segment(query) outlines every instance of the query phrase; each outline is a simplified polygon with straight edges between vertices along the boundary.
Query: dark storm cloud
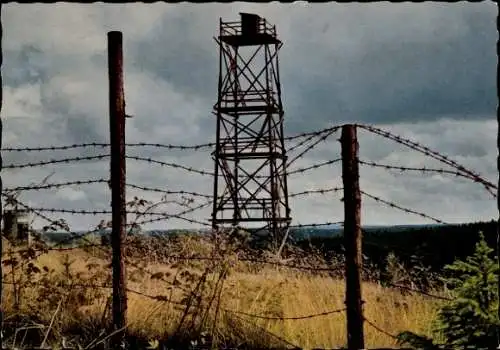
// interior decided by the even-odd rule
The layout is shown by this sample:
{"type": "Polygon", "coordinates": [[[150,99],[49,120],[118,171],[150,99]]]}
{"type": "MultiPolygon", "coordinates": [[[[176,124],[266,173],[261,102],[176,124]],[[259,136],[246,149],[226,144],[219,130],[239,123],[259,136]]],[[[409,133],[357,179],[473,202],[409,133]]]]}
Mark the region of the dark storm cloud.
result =
{"type": "MultiPolygon", "coordinates": [[[[130,44],[128,54],[130,61],[130,67],[138,72],[144,71],[171,84],[175,91],[186,96],[187,101],[195,98],[203,101],[205,108],[197,123],[206,136],[202,136],[202,142],[212,140],[215,129],[215,120],[212,114],[212,107],[217,99],[217,86],[218,72],[216,68],[218,60],[217,55],[217,48],[212,38],[216,31],[208,32],[199,29],[197,22],[203,18],[202,14],[181,8],[176,14],[166,13],[154,30],[148,36],[146,40],[130,44]]],[[[166,114],[172,111],[173,106],[167,106],[166,114]]],[[[136,121],[139,128],[140,121],[136,121]]]]}
{"type": "MultiPolygon", "coordinates": [[[[13,51],[9,50],[5,51],[4,71],[4,87],[13,89],[32,86],[36,87],[40,95],[41,110],[36,111],[44,117],[37,119],[12,120],[12,117],[20,117],[16,115],[8,115],[6,119],[6,125],[14,132],[20,135],[34,132],[34,137],[24,139],[40,144],[39,138],[45,138],[40,132],[51,130],[48,134],[60,136],[57,140],[50,140],[50,144],[65,142],[74,143],[97,142],[106,142],[108,130],[102,130],[89,115],[72,110],[73,100],[65,90],[55,90],[50,87],[50,80],[55,77],[62,71],[66,71],[76,61],[74,57],[68,57],[64,55],[52,55],[33,45],[23,45],[20,50],[13,51]],[[28,128],[26,123],[32,124],[28,128]]],[[[102,55],[95,54],[92,61],[96,65],[103,64],[101,59],[102,55]]],[[[29,97],[23,97],[28,102],[29,97]]],[[[21,101],[20,103],[28,103],[21,101]]]]}
{"type": "Polygon", "coordinates": [[[167,13],[162,19],[146,41],[143,41],[131,46],[129,55],[135,69],[139,71],[146,70],[174,85],[178,91],[187,94],[196,94],[216,100],[217,77],[218,73],[216,69],[216,48],[215,43],[211,46],[213,33],[198,32],[196,23],[203,16],[198,12],[196,17],[192,11],[182,10],[174,15],[167,13]],[[200,38],[208,43],[208,45],[200,45],[198,40],[194,40],[200,38]]]}
{"type": "MultiPolygon", "coordinates": [[[[304,16],[292,16],[287,26],[278,27],[285,44],[280,56],[285,109],[287,119],[286,130],[291,133],[321,127],[330,122],[353,121],[381,123],[417,120],[435,120],[447,115],[457,118],[481,118],[492,113],[496,107],[496,85],[494,72],[496,63],[495,45],[496,41],[495,15],[488,4],[452,4],[448,6],[436,6],[423,11],[421,5],[407,6],[401,11],[407,23],[397,19],[399,12],[393,12],[394,18],[384,18],[378,8],[352,7],[338,14],[332,10],[330,18],[313,6],[303,10],[304,16]],[[352,18],[351,22],[340,21],[342,15],[352,18]],[[348,26],[348,30],[339,31],[339,25],[348,26]],[[431,26],[429,30],[419,30],[420,26],[431,26]],[[414,18],[407,15],[416,9],[414,18]],[[344,36],[341,43],[337,43],[339,36],[344,36]]],[[[179,15],[167,14],[151,34],[151,38],[131,47],[131,59],[137,62],[137,68],[149,71],[173,84],[180,91],[214,101],[216,97],[217,65],[217,48],[210,38],[217,33],[215,25],[212,33],[196,32],[198,21],[216,20],[214,13],[193,13],[184,8],[179,15]]],[[[403,5],[391,4],[392,8],[403,9],[403,5]]]]}
{"type": "MultiPolygon", "coordinates": [[[[364,34],[357,35],[359,50],[355,53],[332,49],[328,51],[303,42],[302,52],[313,52],[320,57],[302,55],[294,65],[306,67],[302,72],[298,70],[283,79],[287,93],[288,123],[303,128],[313,117],[317,123],[330,121],[355,121],[379,123],[392,122],[405,122],[415,120],[435,120],[447,115],[457,118],[482,118],[493,113],[496,107],[496,86],[495,75],[496,59],[495,46],[496,40],[495,13],[490,11],[488,6],[477,6],[471,8],[452,6],[428,9],[440,13],[448,25],[439,27],[427,37],[414,35],[411,31],[412,25],[408,26],[373,22],[365,23],[364,34]],[[459,35],[452,32],[459,27],[459,35]],[[454,17],[443,12],[452,12],[454,17]],[[389,28],[394,31],[388,35],[389,28]],[[384,24],[385,30],[379,30],[384,24]]],[[[354,23],[350,26],[355,33],[359,24],[354,23]]],[[[416,16],[411,22],[418,22],[423,16],[416,16]]],[[[288,51],[298,52],[300,48],[296,46],[288,51]]]]}

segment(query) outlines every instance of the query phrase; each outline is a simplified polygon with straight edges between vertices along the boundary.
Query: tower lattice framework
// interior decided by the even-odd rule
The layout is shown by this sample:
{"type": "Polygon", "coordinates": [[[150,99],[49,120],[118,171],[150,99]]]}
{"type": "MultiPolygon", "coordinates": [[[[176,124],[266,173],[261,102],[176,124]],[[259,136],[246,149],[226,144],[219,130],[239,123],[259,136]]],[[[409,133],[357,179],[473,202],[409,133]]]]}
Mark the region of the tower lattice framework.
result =
{"type": "Polygon", "coordinates": [[[220,49],[219,69],[218,98],[213,110],[217,120],[216,134],[214,196],[212,223],[215,228],[234,226],[267,233],[275,240],[282,239],[291,222],[288,198],[286,156],[283,127],[284,114],[281,96],[278,53],[282,45],[277,36],[276,27],[269,24],[265,19],[253,14],[240,13],[241,20],[236,22],[224,22],[220,19],[220,33],[216,40],[220,49]]]}

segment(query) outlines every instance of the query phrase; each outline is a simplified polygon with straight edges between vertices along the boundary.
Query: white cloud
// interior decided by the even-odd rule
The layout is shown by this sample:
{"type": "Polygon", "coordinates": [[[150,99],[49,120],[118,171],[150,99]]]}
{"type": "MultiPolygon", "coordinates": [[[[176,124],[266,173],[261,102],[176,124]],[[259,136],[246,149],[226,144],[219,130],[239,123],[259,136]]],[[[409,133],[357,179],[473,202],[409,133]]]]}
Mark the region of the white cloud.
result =
{"type": "Polygon", "coordinates": [[[31,119],[40,117],[42,108],[40,90],[40,85],[31,85],[27,84],[16,88],[4,87],[3,94],[3,99],[2,114],[3,118],[26,118],[31,119]]]}
{"type": "Polygon", "coordinates": [[[57,195],[59,196],[61,200],[77,201],[78,200],[85,199],[86,197],[85,192],[81,190],[77,190],[70,188],[64,188],[57,191],[57,195]]]}
{"type": "Polygon", "coordinates": [[[141,4],[75,4],[58,3],[54,4],[8,4],[3,7],[3,15],[4,35],[3,48],[9,50],[19,50],[22,45],[35,45],[45,52],[50,52],[54,54],[87,55],[93,51],[106,49],[106,32],[115,30],[122,31],[127,35],[137,39],[146,34],[163,15],[168,11],[169,7],[164,4],[153,4],[149,5],[141,4]]]}

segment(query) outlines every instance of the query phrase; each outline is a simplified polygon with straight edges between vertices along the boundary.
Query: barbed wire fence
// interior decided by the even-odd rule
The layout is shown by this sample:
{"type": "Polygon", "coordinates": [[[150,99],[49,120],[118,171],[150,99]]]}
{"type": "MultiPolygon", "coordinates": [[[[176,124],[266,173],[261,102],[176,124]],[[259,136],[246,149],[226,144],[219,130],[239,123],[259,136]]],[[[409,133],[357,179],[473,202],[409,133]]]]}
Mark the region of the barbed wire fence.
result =
{"type": "MultiPolygon", "coordinates": [[[[205,306],[207,313],[218,299],[217,310],[225,315],[231,315],[247,323],[258,319],[276,322],[313,319],[347,312],[349,323],[354,316],[358,321],[357,330],[350,329],[347,339],[355,338],[363,345],[363,322],[392,340],[396,340],[397,336],[385,331],[375,321],[364,318],[363,311],[364,302],[359,288],[358,297],[343,308],[336,308],[307,315],[285,315],[275,316],[252,314],[220,305],[223,281],[226,277],[228,266],[235,268],[234,262],[229,262],[228,251],[223,251],[216,243],[210,252],[204,255],[194,252],[175,253],[167,249],[170,242],[160,235],[154,235],[163,243],[152,248],[141,242],[134,233],[145,225],[176,220],[206,229],[206,235],[214,242],[221,242],[221,232],[212,232],[210,222],[191,216],[210,206],[213,199],[211,195],[190,190],[173,190],[127,182],[126,187],[143,194],[158,194],[163,196],[156,201],[142,199],[139,193],[127,202],[128,223],[127,228],[130,236],[125,245],[131,251],[125,255],[125,265],[165,286],[164,293],[146,291],[128,286],[126,292],[166,305],[176,305],[182,309],[178,329],[188,323],[189,312],[202,305],[202,285],[206,283],[207,275],[218,271],[220,280],[213,287],[212,293],[205,297],[211,301],[205,306]],[[180,281],[179,275],[168,276],[148,268],[145,257],[174,265],[195,262],[206,262],[208,267],[190,283],[180,281]],[[166,249],[162,255],[158,249],[166,249]]],[[[48,286],[49,275],[54,272],[45,266],[40,268],[39,260],[51,252],[77,252],[83,250],[98,258],[110,258],[109,242],[104,239],[96,240],[93,234],[100,238],[110,229],[109,209],[84,209],[54,208],[29,204],[22,197],[25,193],[57,190],[64,188],[81,188],[85,186],[109,186],[109,178],[104,176],[90,179],[41,183],[22,186],[4,187],[1,195],[6,204],[28,212],[45,225],[40,230],[29,230],[34,239],[28,246],[8,244],[2,252],[2,285],[12,287],[12,315],[19,311],[23,292],[28,288],[37,288],[40,293],[47,292],[67,298],[70,293],[77,291],[107,291],[101,297],[109,298],[112,287],[110,273],[96,274],[84,280],[68,278],[48,286]],[[59,216],[93,217],[97,226],[76,233],[64,219],[53,218],[59,216]],[[48,246],[43,242],[53,231],[52,238],[63,231],[67,236],[48,246]]],[[[494,198],[497,187],[481,176],[436,151],[412,141],[375,127],[366,125],[344,125],[287,137],[290,154],[287,170],[288,174],[309,174],[318,169],[346,161],[342,156],[299,167],[294,164],[341,129],[362,130],[388,139],[440,162],[448,168],[409,167],[359,160],[356,151],[351,161],[363,166],[393,171],[454,176],[478,183],[494,198]]],[[[291,261],[263,254],[255,255],[238,253],[238,261],[258,268],[267,266],[283,270],[295,270],[308,274],[318,274],[338,278],[345,277],[344,262],[291,261]]],[[[110,156],[103,153],[98,155],[66,157],[62,156],[47,160],[5,164],[2,169],[21,170],[68,164],[85,164],[89,161],[104,161],[110,156]]],[[[359,284],[361,279],[382,284],[386,287],[443,301],[450,300],[450,296],[437,294],[417,286],[383,281],[370,270],[364,268],[354,272],[354,280],[359,284]]],[[[409,208],[359,188],[359,196],[378,204],[439,224],[447,222],[433,215],[409,208]]],[[[30,148],[3,148],[1,152],[22,154],[43,152],[58,153],[65,151],[107,149],[110,145],[98,143],[30,148]]],[[[213,175],[211,171],[142,156],[128,155],[127,159],[151,165],[172,168],[197,176],[206,177],[208,185],[213,175]]],[[[148,148],[195,152],[211,151],[215,144],[179,145],[144,143],[127,144],[130,150],[148,148]]],[[[355,250],[345,250],[345,259],[363,265],[360,249],[361,243],[360,223],[352,222],[343,230],[346,238],[356,232],[355,250]]],[[[349,196],[343,184],[330,187],[309,189],[290,193],[289,197],[304,200],[307,196],[328,195],[344,191],[344,201],[349,196]]],[[[346,225],[345,219],[330,222],[298,223],[290,226],[295,229],[346,225]]],[[[279,335],[273,334],[282,343],[293,346],[279,335]]],[[[352,298],[352,287],[347,286],[346,296],[352,298]]],[[[50,325],[39,325],[42,330],[50,330],[50,325]]],[[[381,245],[367,240],[364,244],[381,245]]],[[[357,144],[357,139],[351,140],[346,143],[357,144]]],[[[13,347],[17,339],[13,336],[13,347]]]]}

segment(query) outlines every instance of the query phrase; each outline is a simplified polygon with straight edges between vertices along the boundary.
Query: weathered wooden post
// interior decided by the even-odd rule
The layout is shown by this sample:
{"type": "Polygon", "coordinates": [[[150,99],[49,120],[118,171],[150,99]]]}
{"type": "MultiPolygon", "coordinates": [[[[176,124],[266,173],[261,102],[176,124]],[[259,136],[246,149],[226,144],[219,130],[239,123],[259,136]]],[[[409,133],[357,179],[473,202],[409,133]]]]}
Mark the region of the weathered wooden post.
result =
{"type": "MultiPolygon", "coordinates": [[[[3,28],[1,20],[1,13],[2,5],[0,1],[0,149],[2,148],[3,124],[2,125],[1,111],[3,104],[3,82],[1,72],[3,61],[3,50],[1,45],[3,38],[3,28]]],[[[0,259],[0,350],[4,349],[3,348],[3,325],[4,327],[3,318],[3,292],[2,294],[3,286],[3,268],[1,258],[0,259]]],[[[0,194],[3,193],[3,184],[1,175],[2,165],[2,156],[0,151],[0,194]]],[[[4,235],[0,234],[0,254],[3,254],[3,236],[4,235]]],[[[0,223],[2,220],[3,212],[2,203],[2,199],[0,195],[0,223]]]]}
{"type": "Polygon", "coordinates": [[[111,241],[112,245],[113,289],[113,298],[112,309],[114,330],[116,334],[113,341],[115,347],[120,345],[124,337],[126,324],[127,301],[124,257],[124,243],[126,232],[126,208],[125,185],[126,168],[125,155],[125,108],[123,78],[123,71],[122,32],[112,31],[108,33],[109,96],[110,106],[110,143],[111,161],[110,165],[112,202],[112,228],[111,241]]]}
{"type": "MultiPolygon", "coordinates": [[[[497,263],[499,267],[499,271],[497,276],[498,290],[498,296],[500,301],[500,85],[500,63],[497,63],[497,153],[498,186],[497,191],[497,208],[499,216],[497,220],[497,263]]],[[[496,23],[497,27],[497,32],[500,36],[500,5],[497,1],[497,19],[496,23]]],[[[497,56],[500,57],[500,37],[498,37],[496,46],[497,52],[497,56]]],[[[500,348],[500,326],[497,328],[498,348],[500,348]]],[[[500,319],[500,304],[499,302],[497,313],[500,319]]]]}
{"type": "Polygon", "coordinates": [[[344,125],[342,128],[341,141],[343,192],[344,190],[344,241],[346,258],[345,267],[346,289],[347,327],[348,350],[357,350],[364,349],[364,340],[362,300],[360,271],[362,267],[362,257],[361,210],[361,195],[359,185],[359,174],[358,153],[359,145],[357,141],[356,129],[356,125],[344,125]]]}

